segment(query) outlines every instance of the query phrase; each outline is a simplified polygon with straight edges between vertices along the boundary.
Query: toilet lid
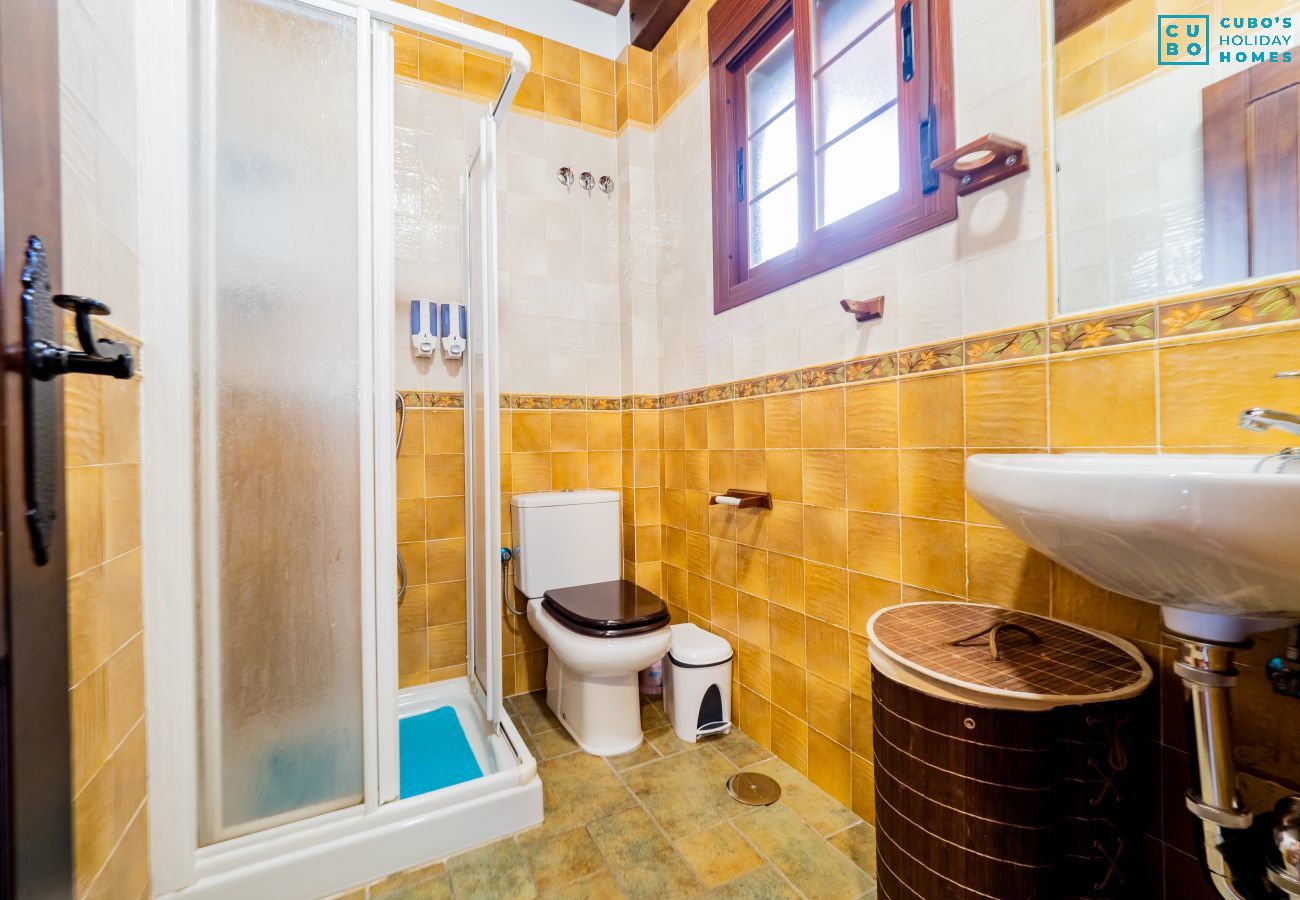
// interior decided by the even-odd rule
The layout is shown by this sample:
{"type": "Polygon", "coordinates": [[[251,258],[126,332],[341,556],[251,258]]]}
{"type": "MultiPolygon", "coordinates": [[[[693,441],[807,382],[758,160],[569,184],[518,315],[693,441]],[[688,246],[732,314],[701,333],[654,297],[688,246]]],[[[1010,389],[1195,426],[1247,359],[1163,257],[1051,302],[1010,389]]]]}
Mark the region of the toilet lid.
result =
{"type": "Polygon", "coordinates": [[[670,619],[667,607],[658,596],[628,581],[620,580],[555,589],[544,592],[542,605],[558,622],[571,630],[584,635],[600,637],[616,637],[646,633],[666,626],[670,619]]]}

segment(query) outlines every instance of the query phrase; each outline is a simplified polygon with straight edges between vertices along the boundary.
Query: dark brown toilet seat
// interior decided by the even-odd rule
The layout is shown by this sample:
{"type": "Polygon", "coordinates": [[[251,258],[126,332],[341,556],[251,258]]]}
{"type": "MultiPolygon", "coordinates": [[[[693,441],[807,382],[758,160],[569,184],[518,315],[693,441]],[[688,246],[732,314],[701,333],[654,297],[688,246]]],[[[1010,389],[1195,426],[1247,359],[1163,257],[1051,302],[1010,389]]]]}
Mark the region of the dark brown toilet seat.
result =
{"type": "Polygon", "coordinates": [[[587,636],[605,638],[640,635],[669,625],[670,618],[666,605],[658,596],[626,580],[618,580],[549,590],[544,593],[542,606],[557,622],[573,632],[587,636]]]}

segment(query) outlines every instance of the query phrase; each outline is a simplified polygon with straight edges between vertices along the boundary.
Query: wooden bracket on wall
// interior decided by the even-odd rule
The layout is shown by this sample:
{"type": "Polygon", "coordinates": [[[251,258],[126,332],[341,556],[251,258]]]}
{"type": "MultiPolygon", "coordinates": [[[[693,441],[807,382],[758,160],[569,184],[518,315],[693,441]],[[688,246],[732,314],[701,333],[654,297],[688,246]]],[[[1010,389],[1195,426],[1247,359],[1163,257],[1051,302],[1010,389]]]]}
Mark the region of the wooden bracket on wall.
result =
{"type": "Polygon", "coordinates": [[[1030,169],[1026,145],[1021,141],[990,133],[934,160],[931,165],[932,169],[944,176],[954,178],[957,183],[957,194],[962,197],[1030,169]]]}
{"type": "Polygon", "coordinates": [[[840,301],[841,308],[854,315],[856,321],[861,322],[883,318],[885,296],[881,295],[867,300],[854,300],[844,299],[840,301]]]}
{"type": "Polygon", "coordinates": [[[772,509],[771,493],[763,492],[749,491],[737,489],[729,489],[725,494],[710,497],[709,505],[721,505],[744,509],[751,508],[772,509]]]}

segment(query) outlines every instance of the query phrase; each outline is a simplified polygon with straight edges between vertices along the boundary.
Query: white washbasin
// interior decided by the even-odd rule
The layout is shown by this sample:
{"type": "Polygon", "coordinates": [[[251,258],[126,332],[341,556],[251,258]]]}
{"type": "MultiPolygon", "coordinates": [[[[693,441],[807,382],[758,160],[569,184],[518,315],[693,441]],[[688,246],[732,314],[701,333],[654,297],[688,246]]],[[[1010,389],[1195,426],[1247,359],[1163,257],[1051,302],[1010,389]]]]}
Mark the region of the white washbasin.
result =
{"type": "Polygon", "coordinates": [[[1275,462],[1255,473],[1258,456],[1078,454],[977,454],[967,459],[966,488],[983,506],[1030,546],[1108,590],[1160,605],[1166,627],[1181,634],[1219,641],[1241,641],[1253,633],[1300,621],[1300,461],[1294,461],[1280,473],[1275,462]]]}

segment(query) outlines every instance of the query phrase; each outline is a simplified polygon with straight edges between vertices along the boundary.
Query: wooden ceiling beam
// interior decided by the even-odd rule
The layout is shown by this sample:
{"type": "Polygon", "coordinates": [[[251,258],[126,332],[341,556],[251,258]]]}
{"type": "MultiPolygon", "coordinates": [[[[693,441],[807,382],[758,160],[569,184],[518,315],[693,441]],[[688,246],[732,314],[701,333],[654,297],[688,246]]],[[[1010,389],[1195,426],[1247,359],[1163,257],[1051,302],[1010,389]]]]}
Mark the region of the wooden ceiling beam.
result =
{"type": "Polygon", "coordinates": [[[617,15],[623,4],[623,0],[575,0],[577,2],[607,14],[612,15],[617,15]]]}
{"type": "Polygon", "coordinates": [[[688,0],[627,0],[630,4],[630,20],[631,42],[634,46],[647,51],[653,50],[665,33],[687,5],[688,0]]]}

